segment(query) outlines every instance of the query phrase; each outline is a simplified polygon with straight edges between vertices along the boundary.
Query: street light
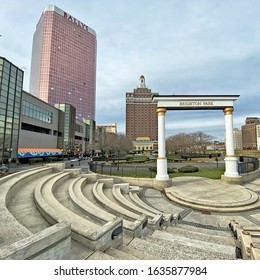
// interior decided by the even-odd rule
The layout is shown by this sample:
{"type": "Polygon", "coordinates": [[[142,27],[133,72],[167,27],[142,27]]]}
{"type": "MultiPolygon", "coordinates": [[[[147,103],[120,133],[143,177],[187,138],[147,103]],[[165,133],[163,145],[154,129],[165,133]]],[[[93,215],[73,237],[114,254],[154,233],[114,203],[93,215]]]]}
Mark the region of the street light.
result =
{"type": "Polygon", "coordinates": [[[118,172],[119,170],[119,158],[120,150],[116,151],[118,152],[118,172]]]}
{"type": "Polygon", "coordinates": [[[10,168],[10,164],[12,153],[12,148],[7,148],[8,156],[8,170],[10,168]]]}

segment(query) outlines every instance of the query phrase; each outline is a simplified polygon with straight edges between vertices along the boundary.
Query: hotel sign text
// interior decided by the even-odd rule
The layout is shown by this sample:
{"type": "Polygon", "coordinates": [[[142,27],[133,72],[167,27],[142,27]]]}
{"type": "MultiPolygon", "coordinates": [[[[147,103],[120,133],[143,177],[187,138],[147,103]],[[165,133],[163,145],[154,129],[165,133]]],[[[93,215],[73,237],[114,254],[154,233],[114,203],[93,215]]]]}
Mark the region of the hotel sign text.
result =
{"type": "Polygon", "coordinates": [[[64,12],[64,17],[71,22],[85,30],[88,30],[88,26],[83,23],[70,15],[68,13],[64,12]]]}

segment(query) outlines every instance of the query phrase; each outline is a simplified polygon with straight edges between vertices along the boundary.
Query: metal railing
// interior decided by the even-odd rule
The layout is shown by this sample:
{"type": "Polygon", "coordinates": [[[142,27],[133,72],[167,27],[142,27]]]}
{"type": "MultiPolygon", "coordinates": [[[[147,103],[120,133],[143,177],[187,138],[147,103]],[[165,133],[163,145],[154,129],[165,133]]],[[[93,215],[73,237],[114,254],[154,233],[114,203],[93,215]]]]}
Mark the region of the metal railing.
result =
{"type": "Polygon", "coordinates": [[[242,174],[251,172],[259,169],[259,159],[254,157],[242,156],[239,157],[238,166],[238,170],[239,174],[242,174]]]}
{"type": "Polygon", "coordinates": [[[144,166],[128,165],[130,166],[124,165],[109,165],[104,163],[90,162],[89,166],[89,170],[96,173],[109,175],[111,176],[132,177],[154,178],[155,178],[156,174],[150,167],[151,166],[144,166]]]}

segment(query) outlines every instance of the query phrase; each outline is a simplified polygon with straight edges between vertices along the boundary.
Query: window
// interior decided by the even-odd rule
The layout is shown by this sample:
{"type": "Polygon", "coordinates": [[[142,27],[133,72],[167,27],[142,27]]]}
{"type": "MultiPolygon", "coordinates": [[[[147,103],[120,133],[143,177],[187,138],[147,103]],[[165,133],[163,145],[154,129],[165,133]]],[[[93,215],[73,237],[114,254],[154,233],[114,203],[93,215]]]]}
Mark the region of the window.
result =
{"type": "Polygon", "coordinates": [[[52,123],[53,119],[53,113],[49,111],[35,105],[27,101],[23,101],[23,106],[22,111],[23,115],[48,123],[52,123]]]}

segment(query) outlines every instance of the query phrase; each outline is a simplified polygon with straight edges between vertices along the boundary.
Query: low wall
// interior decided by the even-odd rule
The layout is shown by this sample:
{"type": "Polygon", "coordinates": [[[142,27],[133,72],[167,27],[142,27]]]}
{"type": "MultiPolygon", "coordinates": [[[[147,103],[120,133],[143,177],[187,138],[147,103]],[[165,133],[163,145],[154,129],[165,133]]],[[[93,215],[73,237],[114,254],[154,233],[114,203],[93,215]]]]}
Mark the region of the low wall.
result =
{"type": "Polygon", "coordinates": [[[255,178],[260,178],[260,169],[253,171],[248,173],[242,174],[239,175],[242,177],[241,181],[242,179],[242,183],[250,182],[251,181],[257,179],[255,178]]]}
{"type": "Polygon", "coordinates": [[[163,181],[157,180],[154,178],[146,178],[126,177],[122,177],[103,175],[97,174],[97,180],[99,179],[106,178],[104,179],[113,178],[114,180],[114,182],[115,184],[120,183],[128,183],[136,186],[147,187],[152,187],[159,190],[163,190],[165,188],[172,186],[172,179],[167,180],[163,181]]]}
{"type": "Polygon", "coordinates": [[[32,260],[70,260],[71,232],[70,223],[63,221],[39,232],[21,240],[9,245],[0,248],[0,260],[25,260],[27,259],[32,260]]]}

